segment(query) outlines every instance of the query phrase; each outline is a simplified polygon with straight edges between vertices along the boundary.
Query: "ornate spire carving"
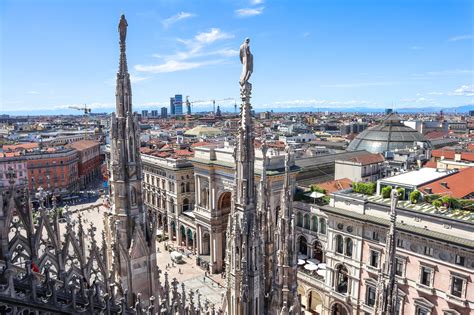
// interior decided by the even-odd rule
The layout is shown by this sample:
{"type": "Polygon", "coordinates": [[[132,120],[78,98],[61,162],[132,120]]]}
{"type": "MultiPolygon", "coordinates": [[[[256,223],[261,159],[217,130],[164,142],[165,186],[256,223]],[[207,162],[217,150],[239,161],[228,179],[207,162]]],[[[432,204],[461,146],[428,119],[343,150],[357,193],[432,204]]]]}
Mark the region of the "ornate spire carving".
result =
{"type": "Polygon", "coordinates": [[[292,210],[292,192],[293,188],[290,179],[290,172],[291,150],[288,145],[285,149],[285,171],[283,189],[281,196],[280,211],[277,222],[277,226],[276,247],[277,247],[276,268],[273,292],[278,292],[272,296],[274,299],[272,305],[274,314],[299,314],[300,307],[297,292],[297,262],[295,238],[295,219],[292,210]]]}
{"type": "Polygon", "coordinates": [[[237,140],[235,155],[236,167],[235,190],[236,195],[231,210],[229,221],[228,236],[230,248],[226,256],[227,274],[227,288],[224,309],[227,314],[263,314],[263,280],[261,271],[262,255],[262,239],[256,207],[256,191],[254,175],[254,164],[255,160],[253,126],[252,122],[250,98],[251,92],[251,85],[248,81],[253,69],[253,57],[250,51],[247,38],[240,48],[240,57],[243,67],[240,83],[242,104],[241,109],[241,117],[237,140]]]}
{"type": "Polygon", "coordinates": [[[396,239],[397,235],[396,224],[396,208],[399,196],[396,189],[391,189],[390,225],[386,238],[386,244],[385,261],[378,276],[377,295],[374,313],[377,314],[391,315],[395,314],[397,299],[397,292],[398,292],[395,272],[396,270],[396,239]]]}

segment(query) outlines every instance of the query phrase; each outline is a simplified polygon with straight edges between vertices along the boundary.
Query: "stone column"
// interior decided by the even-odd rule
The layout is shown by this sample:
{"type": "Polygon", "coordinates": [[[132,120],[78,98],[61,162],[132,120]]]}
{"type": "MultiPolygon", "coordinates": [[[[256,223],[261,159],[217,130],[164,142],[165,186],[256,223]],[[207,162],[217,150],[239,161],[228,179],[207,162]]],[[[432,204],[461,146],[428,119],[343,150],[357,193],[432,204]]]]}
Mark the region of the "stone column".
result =
{"type": "Polygon", "coordinates": [[[181,246],[182,244],[182,238],[181,227],[178,223],[176,226],[177,226],[177,238],[176,236],[178,246],[181,246]]]}
{"type": "Polygon", "coordinates": [[[187,231],[189,230],[185,229],[185,245],[187,250],[189,245],[189,240],[187,231]]]}
{"type": "Polygon", "coordinates": [[[202,230],[200,225],[198,225],[197,228],[197,241],[196,239],[197,251],[198,255],[202,255],[202,230]]]}

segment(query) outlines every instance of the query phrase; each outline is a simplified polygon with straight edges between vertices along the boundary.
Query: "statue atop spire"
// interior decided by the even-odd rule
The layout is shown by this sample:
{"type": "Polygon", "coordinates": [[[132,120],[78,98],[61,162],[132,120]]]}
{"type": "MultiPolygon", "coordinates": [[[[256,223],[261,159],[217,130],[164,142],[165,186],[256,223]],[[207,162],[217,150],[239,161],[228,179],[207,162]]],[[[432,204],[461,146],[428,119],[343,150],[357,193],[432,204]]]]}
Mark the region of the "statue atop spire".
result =
{"type": "Polygon", "coordinates": [[[115,227],[114,240],[115,246],[114,263],[117,267],[121,282],[128,293],[129,303],[132,303],[136,293],[141,292],[143,297],[148,298],[156,294],[156,251],[154,238],[156,226],[152,216],[148,214],[143,204],[142,187],[141,183],[142,177],[142,166],[140,154],[140,130],[137,114],[133,112],[130,76],[128,72],[125,48],[125,43],[128,24],[123,14],[118,25],[120,40],[120,49],[119,68],[116,78],[116,109],[111,118],[110,145],[110,197],[112,209],[112,213],[110,225],[115,227]],[[136,270],[134,266],[139,266],[138,261],[142,264],[144,260],[151,269],[136,270]]]}
{"type": "Polygon", "coordinates": [[[123,14],[122,13],[119,24],[118,29],[120,36],[120,41],[121,43],[125,43],[127,31],[128,24],[125,18],[125,15],[123,14]]]}
{"type": "Polygon", "coordinates": [[[264,285],[262,271],[263,255],[262,236],[259,224],[260,222],[257,211],[254,165],[255,159],[253,125],[250,111],[251,107],[250,100],[251,85],[248,81],[253,69],[253,58],[248,45],[248,38],[240,48],[240,58],[243,65],[243,69],[240,80],[242,105],[241,106],[241,116],[237,139],[235,155],[236,168],[235,187],[235,196],[229,218],[228,237],[230,248],[228,252],[226,264],[227,272],[227,283],[226,298],[224,304],[225,314],[232,315],[240,315],[247,314],[251,315],[264,313],[263,307],[264,285]]]}
{"type": "Polygon", "coordinates": [[[253,56],[250,51],[250,47],[249,45],[250,39],[246,38],[243,43],[240,47],[240,60],[243,66],[243,67],[239,82],[241,86],[241,95],[245,95],[245,91],[248,91],[248,94],[250,94],[252,86],[248,81],[250,77],[253,72],[253,56]]]}

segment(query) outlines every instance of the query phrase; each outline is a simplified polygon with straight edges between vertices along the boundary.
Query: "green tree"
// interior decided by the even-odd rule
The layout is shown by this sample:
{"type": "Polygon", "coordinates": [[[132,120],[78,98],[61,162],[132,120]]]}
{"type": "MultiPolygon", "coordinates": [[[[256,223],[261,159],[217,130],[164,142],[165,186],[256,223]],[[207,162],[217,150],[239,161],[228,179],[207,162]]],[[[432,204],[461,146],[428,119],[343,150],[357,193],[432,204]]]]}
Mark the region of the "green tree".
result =
{"type": "Polygon", "coordinates": [[[392,187],[391,186],[387,186],[382,188],[381,194],[383,198],[390,198],[391,193],[392,189],[392,187]]]}
{"type": "Polygon", "coordinates": [[[434,200],[432,203],[433,206],[438,209],[439,208],[442,206],[442,202],[439,200],[434,200]]]}
{"type": "Polygon", "coordinates": [[[411,192],[409,197],[412,204],[416,204],[419,200],[421,196],[421,193],[417,190],[411,192]]]}

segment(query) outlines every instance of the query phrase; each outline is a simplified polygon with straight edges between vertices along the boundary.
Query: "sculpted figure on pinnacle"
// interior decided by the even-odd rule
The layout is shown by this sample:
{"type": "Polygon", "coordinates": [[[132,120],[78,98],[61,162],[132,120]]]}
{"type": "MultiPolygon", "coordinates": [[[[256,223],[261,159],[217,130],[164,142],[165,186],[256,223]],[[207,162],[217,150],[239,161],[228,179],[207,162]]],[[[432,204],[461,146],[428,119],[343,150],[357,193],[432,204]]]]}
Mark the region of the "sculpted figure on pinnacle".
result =
{"type": "Polygon", "coordinates": [[[249,45],[250,39],[246,38],[243,43],[240,47],[240,59],[243,67],[239,82],[241,86],[241,91],[242,97],[249,97],[251,89],[251,85],[248,81],[250,78],[253,71],[253,56],[250,51],[250,47],[249,45]]]}

